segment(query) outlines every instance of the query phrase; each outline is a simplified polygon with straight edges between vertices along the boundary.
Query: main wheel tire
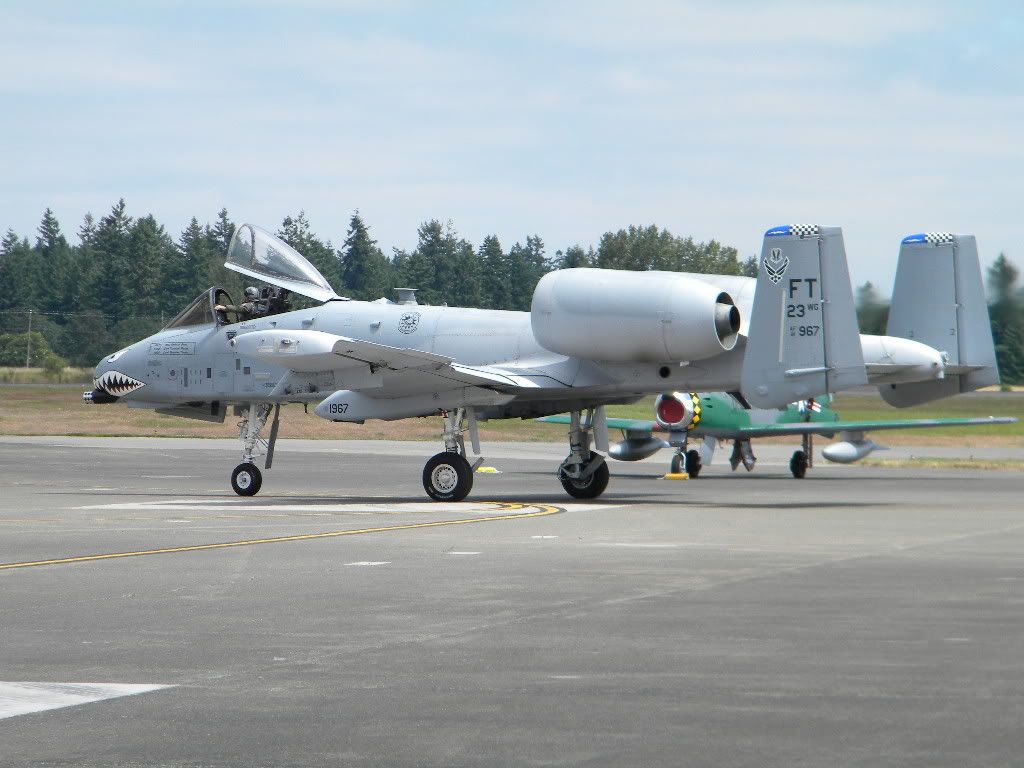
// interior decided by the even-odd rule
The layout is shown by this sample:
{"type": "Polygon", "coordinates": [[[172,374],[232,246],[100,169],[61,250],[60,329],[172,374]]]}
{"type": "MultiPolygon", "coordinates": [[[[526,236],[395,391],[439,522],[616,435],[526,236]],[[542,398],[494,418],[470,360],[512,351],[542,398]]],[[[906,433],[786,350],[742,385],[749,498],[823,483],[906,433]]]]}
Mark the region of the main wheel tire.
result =
{"type": "Polygon", "coordinates": [[[679,474],[685,471],[685,457],[677,452],[673,454],[670,464],[670,472],[673,474],[679,474]]]}
{"type": "Polygon", "coordinates": [[[254,464],[246,462],[237,466],[232,473],[231,478],[231,485],[236,494],[243,496],[253,496],[260,490],[262,483],[262,476],[260,471],[254,464]]]}
{"type": "Polygon", "coordinates": [[[806,475],[808,464],[807,456],[803,450],[797,450],[792,455],[790,463],[790,469],[794,478],[801,479],[806,475]]]}
{"type": "Polygon", "coordinates": [[[464,500],[471,491],[473,483],[473,471],[467,460],[460,454],[452,452],[442,452],[432,457],[425,465],[422,476],[424,489],[430,498],[436,501],[445,501],[452,502],[464,500]]]}
{"type": "Polygon", "coordinates": [[[695,450],[689,450],[686,454],[686,463],[685,461],[686,470],[690,478],[697,478],[702,470],[702,461],[699,451],[695,450]]]}
{"type": "Polygon", "coordinates": [[[600,464],[591,475],[582,480],[572,479],[560,471],[559,476],[560,482],[567,493],[571,496],[578,499],[591,499],[600,496],[605,490],[609,482],[610,474],[607,463],[603,458],[600,464]]]}

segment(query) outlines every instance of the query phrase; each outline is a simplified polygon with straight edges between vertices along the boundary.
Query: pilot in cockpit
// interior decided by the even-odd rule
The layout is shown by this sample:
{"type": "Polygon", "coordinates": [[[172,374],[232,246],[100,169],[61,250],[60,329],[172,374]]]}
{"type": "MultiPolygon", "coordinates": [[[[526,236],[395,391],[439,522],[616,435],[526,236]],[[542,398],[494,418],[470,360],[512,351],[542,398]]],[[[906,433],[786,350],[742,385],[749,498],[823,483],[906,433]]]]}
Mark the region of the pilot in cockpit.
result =
{"type": "Polygon", "coordinates": [[[271,313],[269,303],[260,300],[260,291],[255,287],[251,286],[244,289],[244,295],[245,301],[239,305],[225,305],[219,304],[214,307],[218,313],[235,313],[237,322],[242,322],[271,313]]]}

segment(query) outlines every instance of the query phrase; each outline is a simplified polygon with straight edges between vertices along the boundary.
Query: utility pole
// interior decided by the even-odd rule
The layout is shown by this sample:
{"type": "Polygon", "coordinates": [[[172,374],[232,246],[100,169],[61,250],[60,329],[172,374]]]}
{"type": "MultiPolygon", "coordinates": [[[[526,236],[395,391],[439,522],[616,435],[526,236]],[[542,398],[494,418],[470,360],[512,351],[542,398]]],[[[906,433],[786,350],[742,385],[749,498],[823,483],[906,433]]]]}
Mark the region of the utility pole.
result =
{"type": "Polygon", "coordinates": [[[31,344],[32,322],[32,309],[28,309],[28,328],[27,341],[26,362],[25,367],[30,368],[31,352],[31,344]]]}

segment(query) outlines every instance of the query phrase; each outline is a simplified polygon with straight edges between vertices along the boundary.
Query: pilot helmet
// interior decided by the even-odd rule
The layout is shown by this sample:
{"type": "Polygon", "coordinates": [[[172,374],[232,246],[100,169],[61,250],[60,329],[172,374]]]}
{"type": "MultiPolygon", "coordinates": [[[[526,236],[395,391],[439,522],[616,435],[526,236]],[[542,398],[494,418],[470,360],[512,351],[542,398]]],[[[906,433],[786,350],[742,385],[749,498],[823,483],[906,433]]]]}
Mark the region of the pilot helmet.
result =
{"type": "Polygon", "coordinates": [[[259,295],[259,291],[254,287],[249,286],[244,289],[244,295],[246,300],[253,301],[257,299],[259,295]]]}

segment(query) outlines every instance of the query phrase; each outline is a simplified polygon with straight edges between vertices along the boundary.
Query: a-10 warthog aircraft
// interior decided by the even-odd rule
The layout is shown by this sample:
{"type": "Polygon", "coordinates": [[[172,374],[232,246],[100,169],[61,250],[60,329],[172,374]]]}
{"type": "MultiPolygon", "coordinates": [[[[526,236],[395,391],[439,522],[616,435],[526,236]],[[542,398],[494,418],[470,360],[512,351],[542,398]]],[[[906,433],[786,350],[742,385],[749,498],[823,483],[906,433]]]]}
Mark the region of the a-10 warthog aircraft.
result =
{"type": "Polygon", "coordinates": [[[758,407],[779,407],[798,399],[874,382],[892,404],[912,404],[992,384],[998,380],[974,237],[939,234],[911,236],[902,245],[888,336],[859,336],[841,229],[812,226],[781,226],[766,232],[757,277],[568,268],[545,275],[536,287],[530,313],[419,305],[411,290],[399,291],[399,300],[355,301],[342,298],[305,258],[279,239],[252,225],[241,225],[229,245],[226,268],[276,287],[265,302],[257,298],[235,308],[223,289],[213,286],[156,334],[104,358],[95,370],[95,388],[84,397],[94,403],[122,402],[166,414],[221,422],[230,406],[241,419],[242,461],[230,475],[237,494],[255,495],[263,479],[253,460],[265,451],[265,468],[271,468],[282,403],[316,404],[315,413],[328,420],[351,422],[441,416],[444,450],[426,461],[422,485],[434,500],[462,500],[472,488],[474,467],[466,456],[465,435],[479,457],[478,420],[569,414],[569,454],[557,469],[563,488],[577,499],[598,497],[608,484],[606,404],[634,402],[645,395],[667,391],[737,391],[758,407]],[[312,308],[287,311],[288,291],[320,302],[312,308]],[[260,434],[273,413],[269,437],[260,434]]]}

